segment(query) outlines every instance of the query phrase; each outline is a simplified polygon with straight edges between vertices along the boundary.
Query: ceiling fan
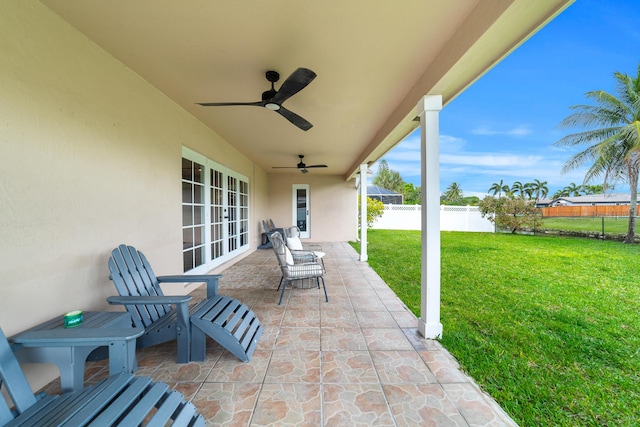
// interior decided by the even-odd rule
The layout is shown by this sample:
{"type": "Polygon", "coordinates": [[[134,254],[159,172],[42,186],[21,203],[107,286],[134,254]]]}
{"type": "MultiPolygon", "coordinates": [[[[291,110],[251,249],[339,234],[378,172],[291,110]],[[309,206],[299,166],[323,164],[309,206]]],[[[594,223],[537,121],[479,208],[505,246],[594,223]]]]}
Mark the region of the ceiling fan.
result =
{"type": "Polygon", "coordinates": [[[262,100],[255,102],[220,102],[196,103],[202,106],[256,106],[263,107],[276,112],[304,131],[308,131],[313,125],[303,118],[282,106],[285,101],[298,92],[303,89],[316,77],[316,73],[311,70],[304,68],[297,68],[282,84],[279,90],[275,91],[274,83],[278,81],[280,77],[279,73],[275,71],[266,71],[266,78],[271,84],[271,89],[262,93],[262,100]]]}
{"type": "Polygon", "coordinates": [[[328,166],[323,164],[313,165],[306,165],[303,160],[304,156],[305,155],[297,155],[300,159],[299,163],[295,166],[285,167],[273,167],[274,169],[285,168],[296,168],[300,170],[303,174],[309,173],[308,169],[311,168],[325,168],[328,166]]]}

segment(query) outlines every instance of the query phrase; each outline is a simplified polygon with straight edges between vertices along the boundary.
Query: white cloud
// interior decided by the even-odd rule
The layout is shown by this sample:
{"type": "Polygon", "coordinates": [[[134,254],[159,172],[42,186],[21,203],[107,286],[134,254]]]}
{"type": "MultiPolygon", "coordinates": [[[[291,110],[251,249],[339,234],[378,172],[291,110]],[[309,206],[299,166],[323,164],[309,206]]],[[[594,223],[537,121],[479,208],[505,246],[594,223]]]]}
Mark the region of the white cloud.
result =
{"type": "Polygon", "coordinates": [[[519,137],[525,136],[531,134],[532,132],[528,125],[522,125],[512,129],[504,130],[497,130],[491,129],[487,127],[480,127],[473,130],[470,132],[476,135],[490,136],[501,135],[519,137]]]}
{"type": "MultiPolygon", "coordinates": [[[[543,144],[531,154],[531,147],[513,146],[511,152],[483,150],[468,151],[469,145],[465,139],[449,135],[440,135],[440,182],[442,191],[453,182],[458,182],[466,196],[475,195],[482,198],[494,182],[502,180],[509,186],[516,181],[531,182],[535,179],[546,181],[551,193],[572,183],[582,183],[586,168],[581,168],[562,175],[561,170],[569,155],[565,148],[543,144]]],[[[420,132],[414,132],[383,157],[391,169],[400,173],[404,180],[419,186],[421,173],[420,164],[420,132]]],[[[378,166],[376,163],[371,169],[376,175],[378,166]]],[[[515,128],[511,134],[518,133],[515,128]]]]}
{"type": "Polygon", "coordinates": [[[464,139],[448,135],[440,135],[440,153],[447,152],[458,152],[464,150],[467,143],[464,139]]]}
{"type": "Polygon", "coordinates": [[[440,164],[450,164],[469,165],[479,167],[489,167],[510,166],[521,167],[524,165],[536,164],[543,160],[543,157],[538,155],[530,155],[526,156],[506,154],[484,153],[472,153],[463,155],[455,154],[440,154],[440,164]]]}

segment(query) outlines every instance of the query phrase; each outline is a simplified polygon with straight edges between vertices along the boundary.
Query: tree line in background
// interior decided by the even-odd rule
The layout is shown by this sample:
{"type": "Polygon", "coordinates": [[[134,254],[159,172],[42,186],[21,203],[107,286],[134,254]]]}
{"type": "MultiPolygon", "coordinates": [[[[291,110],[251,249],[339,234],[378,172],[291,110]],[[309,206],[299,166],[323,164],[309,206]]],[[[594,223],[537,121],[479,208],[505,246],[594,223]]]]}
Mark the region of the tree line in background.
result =
{"type": "MultiPolygon", "coordinates": [[[[488,189],[488,193],[499,196],[503,194],[506,196],[519,196],[528,199],[540,200],[547,197],[549,190],[547,185],[547,181],[541,181],[535,178],[534,182],[524,183],[517,181],[510,186],[506,184],[502,180],[498,183],[493,183],[492,186],[488,189]]],[[[613,185],[608,185],[603,184],[591,185],[586,184],[578,185],[574,183],[570,184],[555,192],[550,198],[555,199],[562,197],[575,197],[585,195],[603,194],[614,189],[613,185]]]]}
{"type": "Polygon", "coordinates": [[[421,188],[410,183],[405,183],[399,172],[390,169],[386,160],[382,160],[379,164],[377,173],[372,181],[374,185],[390,190],[403,195],[403,204],[421,204],[421,188]]]}
{"type": "MultiPolygon", "coordinates": [[[[579,127],[581,131],[567,135],[556,142],[557,146],[574,147],[587,146],[569,159],[563,167],[562,173],[590,164],[585,176],[583,186],[573,183],[554,194],[552,198],[590,194],[600,194],[612,189],[615,182],[628,182],[630,189],[630,202],[628,230],[624,243],[635,242],[635,232],[638,184],[640,173],[640,64],[635,77],[615,71],[614,76],[616,86],[614,94],[600,90],[587,92],[585,96],[595,105],[582,104],[569,107],[575,112],[564,119],[559,126],[566,128],[579,127]],[[596,179],[603,179],[603,185],[586,185],[596,179]]],[[[529,218],[531,225],[536,224],[535,201],[547,197],[548,189],[546,181],[535,180],[530,183],[515,182],[510,187],[501,180],[488,190],[494,196],[488,196],[479,203],[481,210],[497,224],[503,221],[504,227],[514,231],[524,225],[517,223],[523,218],[529,218]]],[[[399,173],[389,169],[384,159],[374,180],[374,184],[405,195],[405,203],[420,203],[420,188],[404,183],[399,173]]],[[[443,203],[451,204],[462,203],[463,193],[458,184],[453,182],[441,196],[443,203]]]]}
{"type": "MultiPolygon", "coordinates": [[[[604,91],[591,91],[586,94],[587,98],[594,101],[595,105],[580,104],[570,107],[574,112],[561,122],[561,128],[578,127],[584,130],[567,135],[558,141],[554,145],[571,147],[586,146],[583,150],[570,157],[563,167],[563,173],[590,163],[584,179],[585,184],[601,177],[604,181],[603,186],[577,185],[573,183],[556,193],[553,197],[572,196],[603,193],[612,188],[609,184],[625,180],[630,186],[630,203],[628,228],[624,243],[634,243],[636,216],[638,181],[640,173],[640,66],[639,64],[636,77],[615,71],[616,89],[615,95],[604,91]]],[[[498,197],[489,196],[480,203],[481,211],[495,222],[497,226],[502,220],[504,226],[513,230],[521,226],[517,221],[530,221],[527,225],[534,228],[538,219],[534,211],[533,195],[537,199],[542,196],[546,183],[537,180],[533,183],[525,184],[516,181],[511,187],[504,186],[502,181],[494,184],[489,191],[498,197]],[[506,197],[500,197],[504,191],[506,197]],[[531,199],[525,202],[527,196],[531,199]]]]}
{"type": "MultiPolygon", "coordinates": [[[[386,160],[382,160],[379,165],[378,170],[372,181],[374,185],[390,190],[403,195],[403,204],[412,205],[421,203],[421,186],[415,186],[411,183],[405,183],[399,172],[390,169],[386,160]]],[[[462,190],[458,184],[453,182],[441,196],[441,203],[451,205],[477,205],[480,199],[474,196],[465,197],[462,190]]]]}

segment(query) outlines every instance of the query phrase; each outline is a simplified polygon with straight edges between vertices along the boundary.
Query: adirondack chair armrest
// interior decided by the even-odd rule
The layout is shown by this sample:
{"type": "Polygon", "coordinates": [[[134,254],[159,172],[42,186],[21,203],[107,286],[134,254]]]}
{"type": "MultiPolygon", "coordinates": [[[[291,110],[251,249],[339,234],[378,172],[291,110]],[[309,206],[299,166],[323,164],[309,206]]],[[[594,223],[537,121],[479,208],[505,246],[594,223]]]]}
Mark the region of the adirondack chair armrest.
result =
{"type": "Polygon", "coordinates": [[[18,345],[22,345],[30,347],[68,347],[98,345],[107,345],[112,342],[127,341],[138,337],[144,333],[144,328],[109,328],[105,329],[61,329],[25,331],[13,340],[18,345]]]}
{"type": "Polygon", "coordinates": [[[111,296],[106,299],[109,304],[131,305],[146,304],[148,305],[165,304],[187,305],[192,298],[190,295],[179,295],[175,296],[111,296]]]}
{"type": "Polygon", "coordinates": [[[205,282],[207,286],[207,298],[212,298],[218,294],[218,279],[222,277],[222,275],[176,275],[174,276],[158,276],[157,279],[160,283],[164,282],[169,283],[183,283],[205,282]]]}

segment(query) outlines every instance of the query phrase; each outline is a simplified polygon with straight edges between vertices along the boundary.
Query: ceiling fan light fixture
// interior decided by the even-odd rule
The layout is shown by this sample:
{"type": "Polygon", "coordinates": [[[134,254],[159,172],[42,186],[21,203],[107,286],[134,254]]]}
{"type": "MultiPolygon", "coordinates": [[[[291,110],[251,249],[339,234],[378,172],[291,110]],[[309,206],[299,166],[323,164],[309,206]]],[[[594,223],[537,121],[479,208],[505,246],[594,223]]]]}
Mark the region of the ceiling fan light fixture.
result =
{"type": "Polygon", "coordinates": [[[266,71],[266,78],[271,84],[271,89],[262,93],[261,101],[253,102],[214,102],[196,103],[199,105],[207,107],[214,106],[250,106],[263,107],[271,111],[275,111],[284,118],[303,131],[307,131],[313,127],[311,123],[293,112],[282,106],[284,102],[307,86],[316,76],[314,71],[304,68],[298,68],[284,81],[277,91],[273,84],[278,81],[280,76],[276,71],[266,71]]]}
{"type": "Polygon", "coordinates": [[[302,174],[306,174],[309,173],[308,167],[309,168],[325,168],[328,166],[323,164],[312,165],[308,165],[304,163],[303,158],[304,160],[304,155],[298,155],[300,162],[295,166],[275,166],[272,168],[277,169],[283,169],[281,168],[290,169],[297,168],[302,174]]]}

